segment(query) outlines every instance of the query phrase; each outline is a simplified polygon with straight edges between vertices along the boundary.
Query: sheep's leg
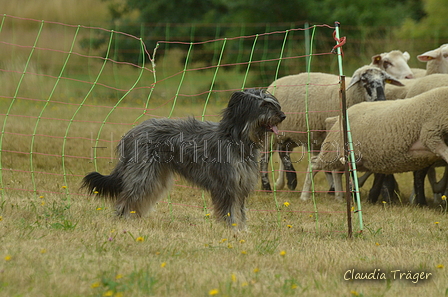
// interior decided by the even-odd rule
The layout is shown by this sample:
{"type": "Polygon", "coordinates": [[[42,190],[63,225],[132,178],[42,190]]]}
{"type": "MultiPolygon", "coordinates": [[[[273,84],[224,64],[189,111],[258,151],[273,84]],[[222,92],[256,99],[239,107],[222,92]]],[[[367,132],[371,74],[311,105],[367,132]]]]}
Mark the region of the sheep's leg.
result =
{"type": "Polygon", "coordinates": [[[382,185],[384,180],[385,174],[379,174],[375,173],[374,176],[374,181],[372,186],[369,192],[368,198],[368,202],[373,203],[373,204],[376,203],[380,194],[382,185]]]}
{"type": "Polygon", "coordinates": [[[358,178],[358,184],[359,188],[361,188],[367,180],[372,174],[372,172],[366,172],[365,174],[358,178]]]}
{"type": "Polygon", "coordinates": [[[413,172],[414,180],[414,191],[415,195],[414,202],[418,204],[419,205],[427,205],[424,188],[424,180],[429,169],[429,167],[427,167],[413,172]]]}
{"type": "Polygon", "coordinates": [[[297,186],[297,175],[294,167],[293,167],[289,151],[287,151],[292,143],[288,142],[289,143],[283,143],[278,145],[278,149],[281,162],[283,169],[284,170],[279,172],[279,178],[277,179],[276,188],[279,189],[283,188],[284,184],[284,173],[286,173],[287,182],[289,190],[294,190],[297,186]]]}
{"type": "Polygon", "coordinates": [[[444,195],[447,190],[448,180],[448,166],[445,166],[445,168],[443,176],[437,183],[437,179],[435,169],[435,165],[432,165],[429,169],[427,176],[433,192],[433,195],[434,203],[439,203],[441,200],[441,196],[444,195]]]}
{"type": "Polygon", "coordinates": [[[327,193],[327,194],[331,195],[335,195],[335,186],[334,181],[333,174],[328,172],[325,172],[326,178],[329,185],[329,189],[327,193]]]}
{"type": "Polygon", "coordinates": [[[275,188],[276,190],[280,190],[284,188],[285,184],[285,177],[284,179],[285,173],[284,175],[285,168],[283,162],[280,162],[279,172],[278,177],[275,184],[275,188]]]}
{"type": "Polygon", "coordinates": [[[334,185],[335,200],[343,201],[344,195],[343,189],[342,186],[342,177],[343,173],[338,171],[333,171],[332,174],[334,185]]]}
{"type": "Polygon", "coordinates": [[[311,193],[312,180],[316,174],[317,172],[318,171],[313,169],[316,167],[314,163],[316,161],[312,160],[316,157],[313,157],[311,160],[310,164],[309,164],[307,172],[305,176],[305,179],[301,195],[301,200],[305,201],[310,199],[311,193]]]}
{"type": "MultiPolygon", "coordinates": [[[[411,148],[411,152],[413,149],[418,150],[422,144],[428,148],[432,152],[440,156],[444,161],[448,163],[448,147],[445,142],[445,135],[441,135],[439,130],[434,130],[430,124],[426,125],[423,125],[421,133],[422,134],[426,135],[425,143],[416,142],[411,148]]],[[[424,193],[424,179],[429,169],[429,167],[422,169],[414,172],[414,189],[418,205],[427,205],[424,193]]]]}
{"type": "Polygon", "coordinates": [[[369,193],[368,201],[372,203],[376,203],[380,194],[382,197],[382,201],[391,202],[396,198],[396,192],[398,192],[398,185],[393,175],[387,174],[389,175],[374,173],[374,181],[369,193]]]}
{"type": "Polygon", "coordinates": [[[385,175],[381,189],[381,195],[383,199],[383,201],[389,202],[393,202],[397,200],[398,200],[397,193],[399,193],[399,189],[398,184],[393,174],[387,174],[389,175],[385,175]]]}
{"type": "Polygon", "coordinates": [[[269,191],[270,193],[271,189],[271,188],[269,180],[268,166],[270,158],[270,152],[266,149],[264,149],[265,152],[261,154],[260,159],[260,172],[261,178],[262,190],[269,191]]]}

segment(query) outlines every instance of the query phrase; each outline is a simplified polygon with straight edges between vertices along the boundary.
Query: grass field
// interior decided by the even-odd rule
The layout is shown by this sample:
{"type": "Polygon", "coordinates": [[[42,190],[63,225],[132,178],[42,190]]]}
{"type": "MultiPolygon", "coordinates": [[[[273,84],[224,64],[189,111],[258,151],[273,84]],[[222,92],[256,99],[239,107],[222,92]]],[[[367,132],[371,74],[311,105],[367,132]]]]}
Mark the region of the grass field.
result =
{"type": "MultiPolygon", "coordinates": [[[[448,296],[448,229],[447,208],[437,205],[421,208],[407,204],[412,188],[412,173],[398,175],[402,203],[369,205],[365,201],[371,181],[361,190],[364,231],[360,233],[357,213],[353,213],[354,236],[350,239],[347,235],[345,206],[324,193],[327,187],[323,174],[317,174],[315,203],[299,201],[299,197],[307,162],[302,153],[292,154],[300,178],[297,191],[282,190],[275,193],[254,192],[248,203],[248,232],[234,233],[214,221],[208,194],[178,178],[169,196],[159,203],[149,218],[124,220],[114,217],[112,206],[79,190],[80,181],[85,174],[95,169],[107,175],[115,165],[114,147],[124,133],[137,123],[152,117],[188,117],[216,121],[232,90],[242,88],[245,74],[230,67],[219,70],[204,68],[206,62],[192,62],[189,67],[198,71],[183,72],[186,52],[173,49],[167,50],[163,59],[157,61],[156,75],[148,69],[142,70],[135,65],[124,65],[95,58],[102,50],[84,50],[76,42],[73,51],[88,56],[72,55],[61,75],[61,69],[73,40],[74,29],[49,25],[43,31],[34,54],[30,56],[38,27],[37,23],[8,19],[0,34],[0,127],[1,131],[0,270],[0,296],[448,296]],[[158,83],[151,89],[155,75],[158,83]],[[353,279],[363,277],[372,278],[367,280],[353,279]]],[[[22,11],[25,1],[11,1],[3,7],[8,14],[48,20],[47,10],[38,8],[44,3],[38,0],[22,11]]],[[[82,23],[90,25],[91,16],[72,7],[56,21],[73,24],[82,23]]],[[[104,2],[98,1],[92,11],[99,21],[104,20],[104,2]]],[[[53,1],[52,9],[57,9],[61,1],[53,1]]],[[[246,86],[254,84],[250,73],[246,86]]],[[[80,33],[82,37],[92,33],[87,30],[80,33]]],[[[275,157],[272,169],[278,170],[275,157]]],[[[427,197],[433,195],[427,187],[427,197]]],[[[88,7],[90,0],[81,6],[88,7]]]]}
{"type": "MultiPolygon", "coordinates": [[[[249,209],[270,211],[249,211],[249,232],[233,233],[213,221],[204,211],[201,191],[176,186],[169,199],[162,202],[150,218],[139,220],[123,220],[115,218],[109,205],[81,195],[68,201],[62,188],[60,194],[49,194],[37,199],[27,194],[6,196],[1,205],[0,237],[2,242],[0,265],[0,296],[209,296],[291,296],[445,296],[447,292],[447,222],[446,215],[437,208],[431,209],[403,205],[364,205],[365,230],[350,240],[343,231],[345,227],[345,214],[333,212],[344,207],[325,196],[316,199],[319,212],[319,230],[310,203],[299,202],[295,193],[279,193],[276,198],[281,205],[276,213],[272,194],[256,193],[250,198],[249,209]],[[388,280],[349,280],[352,268],[357,272],[386,272],[388,280]],[[394,278],[392,271],[411,272],[411,280],[394,278]],[[415,279],[415,273],[432,273],[427,280],[415,279]],[[286,208],[282,202],[290,202],[286,208]]],[[[209,203],[207,194],[204,199],[209,203]]]]}

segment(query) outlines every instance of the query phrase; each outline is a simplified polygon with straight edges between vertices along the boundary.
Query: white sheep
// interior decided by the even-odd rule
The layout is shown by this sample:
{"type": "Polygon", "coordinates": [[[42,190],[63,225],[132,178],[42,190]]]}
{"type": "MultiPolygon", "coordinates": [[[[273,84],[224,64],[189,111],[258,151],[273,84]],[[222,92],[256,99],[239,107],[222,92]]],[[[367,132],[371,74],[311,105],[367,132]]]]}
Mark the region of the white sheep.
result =
{"type": "MultiPolygon", "coordinates": [[[[391,174],[419,170],[427,167],[441,159],[448,161],[448,147],[444,140],[448,131],[448,87],[440,87],[406,100],[390,100],[378,102],[368,102],[355,105],[347,110],[350,123],[352,137],[355,147],[356,162],[358,171],[367,171],[384,174],[391,174]]],[[[317,170],[325,170],[336,171],[343,170],[345,159],[342,153],[344,151],[342,138],[339,127],[341,123],[338,118],[325,139],[319,154],[312,158],[309,170],[315,174],[317,170]]],[[[307,173],[302,193],[301,199],[306,200],[310,198],[311,176],[307,173]]],[[[341,193],[342,187],[340,174],[334,174],[337,199],[341,199],[341,193]]],[[[426,204],[426,201],[417,201],[422,204],[426,204]]],[[[421,187],[415,191],[422,191],[421,187]]]]}
{"type": "Polygon", "coordinates": [[[418,60],[422,62],[426,62],[427,63],[426,67],[426,71],[418,68],[412,68],[415,77],[420,77],[424,75],[428,75],[436,73],[448,73],[448,44],[442,44],[439,48],[432,50],[426,52],[422,54],[417,56],[418,60]]]}
{"type": "MultiPolygon", "coordinates": [[[[406,79],[401,81],[404,85],[404,87],[398,87],[391,85],[386,86],[386,98],[389,100],[410,98],[435,88],[448,86],[448,74],[434,73],[435,74],[428,75],[414,79],[406,79]]],[[[440,192],[435,191],[440,188],[434,181],[435,175],[434,167],[429,171],[430,181],[431,185],[434,191],[434,200],[436,201],[441,196],[440,192]]],[[[374,184],[369,195],[369,200],[373,202],[377,200],[378,193],[381,189],[377,187],[382,185],[378,182],[374,180],[374,184]]],[[[387,192],[384,192],[383,197],[394,193],[394,191],[398,189],[392,185],[396,183],[395,182],[392,177],[388,177],[394,190],[391,188],[387,189],[387,192]]],[[[417,184],[423,184],[425,175],[418,173],[417,175],[424,179],[422,180],[416,181],[417,184]]],[[[425,198],[423,197],[415,197],[419,201],[425,198]]],[[[383,178],[376,174],[374,179],[383,178]]],[[[362,177],[362,180],[367,180],[368,175],[362,177]]],[[[414,195],[412,195],[411,200],[413,199],[414,195]]]]}
{"type": "Polygon", "coordinates": [[[398,50],[394,50],[392,51],[372,56],[372,61],[370,65],[375,66],[385,71],[397,79],[410,79],[414,78],[413,72],[407,63],[409,62],[410,56],[408,52],[402,52],[398,50]]]}
{"type": "MultiPolygon", "coordinates": [[[[272,93],[279,101],[284,111],[288,116],[279,127],[285,132],[275,138],[273,148],[277,143],[281,162],[281,170],[279,175],[278,190],[283,186],[283,168],[288,176],[288,187],[293,190],[297,184],[296,174],[289,157],[289,151],[298,146],[306,146],[308,139],[306,131],[310,131],[310,146],[318,151],[325,137],[325,121],[327,117],[338,115],[340,109],[339,88],[339,76],[325,73],[303,73],[284,77],[273,82],[268,88],[268,92],[272,93]]],[[[385,82],[401,85],[401,83],[383,70],[372,66],[363,66],[355,71],[352,78],[347,80],[347,107],[364,101],[385,100],[384,89],[385,82]]],[[[264,153],[261,161],[262,189],[271,190],[267,170],[270,153],[264,153]]]]}
{"type": "MultiPolygon", "coordinates": [[[[386,87],[386,97],[388,100],[401,99],[414,96],[433,88],[447,85],[444,78],[441,78],[439,82],[435,81],[440,78],[435,77],[431,78],[426,78],[424,77],[435,74],[448,74],[448,44],[442,44],[439,48],[428,51],[416,57],[423,62],[427,62],[426,69],[411,68],[414,74],[414,77],[418,80],[404,80],[400,81],[407,87],[403,88],[398,88],[391,85],[386,87]],[[417,84],[412,92],[408,96],[408,90],[415,84],[417,84]],[[421,78],[425,78],[424,80],[419,82],[421,78]]],[[[378,62],[380,68],[381,62],[378,62]]],[[[375,56],[371,58],[373,60],[375,56]]]]}
{"type": "Polygon", "coordinates": [[[399,80],[405,87],[399,87],[392,85],[386,86],[385,95],[386,93],[386,99],[389,100],[401,99],[413,97],[417,95],[432,89],[445,86],[448,86],[448,74],[438,73],[420,77],[415,79],[411,79],[399,80]]]}

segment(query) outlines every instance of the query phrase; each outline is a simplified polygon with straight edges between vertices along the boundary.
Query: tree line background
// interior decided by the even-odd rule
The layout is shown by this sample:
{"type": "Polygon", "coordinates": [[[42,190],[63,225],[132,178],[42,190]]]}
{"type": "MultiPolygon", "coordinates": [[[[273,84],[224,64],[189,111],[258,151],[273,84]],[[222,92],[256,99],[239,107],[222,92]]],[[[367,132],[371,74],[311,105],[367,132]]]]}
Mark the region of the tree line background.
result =
{"type": "MultiPolygon", "coordinates": [[[[395,1],[379,0],[366,1],[336,0],[308,1],[300,0],[279,2],[271,0],[260,1],[250,0],[182,0],[176,1],[154,0],[150,1],[128,0],[102,0],[108,6],[110,26],[116,30],[142,37],[148,49],[154,48],[158,40],[194,42],[227,37],[242,36],[322,24],[333,26],[335,21],[341,22],[341,35],[347,37],[347,43],[344,47],[346,72],[349,76],[357,68],[370,62],[370,57],[376,54],[396,49],[409,52],[412,56],[409,65],[424,68],[425,64],[418,62],[415,56],[447,42],[448,38],[445,22],[448,11],[448,0],[399,0],[395,1]]],[[[138,63],[139,55],[131,49],[139,48],[132,44],[117,39],[113,47],[117,58],[121,60],[138,63]]],[[[265,52],[255,59],[268,59],[278,57],[278,53],[284,41],[280,38],[261,45],[269,49],[269,53],[265,52]]],[[[210,60],[217,50],[203,44],[201,53],[195,55],[195,60],[210,60]]],[[[229,61],[238,62],[236,53],[242,49],[250,50],[252,42],[248,41],[233,45],[235,54],[226,57],[229,61]]],[[[312,67],[312,71],[327,71],[334,69],[329,59],[323,58],[312,67]]],[[[303,54],[304,42],[303,34],[297,34],[291,38],[293,43],[290,47],[300,49],[297,54],[303,54]]],[[[106,41],[106,36],[97,36],[96,38],[87,40],[85,46],[100,47],[106,41]]],[[[321,46],[330,50],[336,42],[330,37],[318,40],[321,46]]],[[[297,72],[305,70],[305,65],[300,65],[297,72]]],[[[157,54],[164,55],[164,48],[157,54]]]]}
{"type": "MultiPolygon", "coordinates": [[[[308,64],[306,58],[295,58],[306,54],[307,42],[305,31],[294,30],[327,24],[332,27],[337,20],[341,25],[341,36],[348,38],[344,48],[344,74],[349,76],[359,67],[370,63],[373,55],[397,49],[411,54],[410,66],[424,68],[425,64],[416,59],[417,55],[448,42],[445,20],[448,13],[448,0],[399,0],[395,1],[377,0],[365,1],[337,0],[308,1],[300,0],[279,2],[271,0],[262,1],[246,0],[181,0],[177,1],[153,0],[149,1],[129,0],[82,0],[74,1],[52,0],[22,0],[12,1],[0,0],[3,13],[15,16],[70,24],[105,28],[141,37],[150,54],[160,41],[184,42],[188,45],[165,43],[157,49],[156,61],[159,77],[167,77],[184,68],[189,43],[260,34],[252,56],[252,61],[269,61],[251,64],[250,86],[261,87],[270,84],[275,77],[306,71],[308,64]],[[269,32],[283,31],[293,29],[289,32],[285,43],[285,34],[262,35],[269,32]],[[284,48],[282,66],[277,69],[279,56],[284,48]]],[[[236,64],[235,68],[227,67],[217,83],[221,89],[233,86],[232,82],[224,83],[222,77],[226,76],[244,75],[245,65],[254,47],[254,38],[241,38],[227,42],[221,64],[236,64]]],[[[110,57],[114,60],[142,64],[139,41],[117,34],[112,41],[110,57]]],[[[217,65],[222,43],[218,42],[195,44],[188,68],[217,65]]],[[[100,30],[92,30],[76,43],[86,55],[104,56],[109,42],[109,34],[100,30]]],[[[38,22],[17,21],[13,22],[7,19],[3,27],[3,39],[9,34],[12,42],[17,39],[33,41],[38,22]]],[[[313,42],[313,53],[329,53],[335,44],[331,30],[317,29],[318,33],[313,42]]],[[[337,73],[337,63],[334,55],[321,55],[311,59],[310,70],[337,73]]],[[[41,56],[40,67],[54,68],[55,73],[60,70],[60,64],[49,65],[52,58],[41,56]]],[[[76,67],[81,80],[86,74],[85,65],[81,63],[76,67]]],[[[5,52],[3,61],[10,60],[20,52],[15,50],[10,58],[5,52]]],[[[51,32],[56,35],[70,36],[69,32],[51,32]]],[[[66,37],[53,40],[60,44],[66,37]]]]}

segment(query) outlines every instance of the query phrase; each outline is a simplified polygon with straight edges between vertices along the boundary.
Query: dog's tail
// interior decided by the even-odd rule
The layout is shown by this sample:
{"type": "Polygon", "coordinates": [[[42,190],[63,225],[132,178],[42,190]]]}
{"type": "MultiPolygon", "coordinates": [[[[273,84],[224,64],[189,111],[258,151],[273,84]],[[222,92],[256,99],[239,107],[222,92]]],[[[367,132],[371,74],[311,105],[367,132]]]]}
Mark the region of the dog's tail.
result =
{"type": "Polygon", "coordinates": [[[92,194],[96,192],[100,196],[108,198],[112,200],[116,200],[118,196],[122,189],[122,179],[115,172],[110,175],[103,175],[97,172],[92,172],[83,177],[81,188],[87,189],[88,193],[92,194]]]}

